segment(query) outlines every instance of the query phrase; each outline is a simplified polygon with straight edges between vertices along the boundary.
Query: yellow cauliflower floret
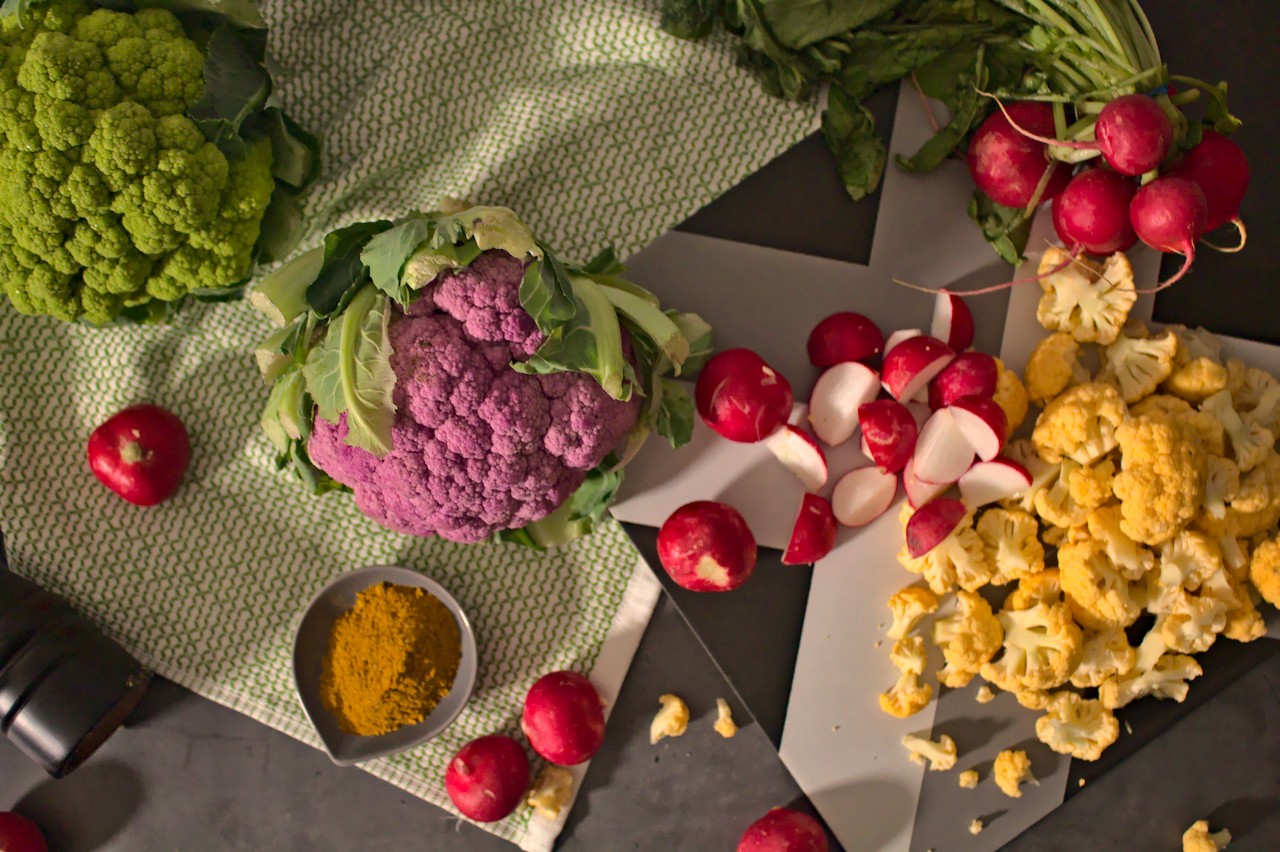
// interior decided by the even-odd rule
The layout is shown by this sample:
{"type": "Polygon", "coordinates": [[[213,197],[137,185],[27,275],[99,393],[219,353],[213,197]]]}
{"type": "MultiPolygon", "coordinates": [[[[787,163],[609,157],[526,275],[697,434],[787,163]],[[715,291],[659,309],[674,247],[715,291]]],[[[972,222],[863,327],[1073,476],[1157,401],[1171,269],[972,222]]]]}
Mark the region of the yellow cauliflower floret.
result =
{"type": "Polygon", "coordinates": [[[1176,334],[1166,332],[1159,337],[1137,338],[1122,336],[1104,348],[1102,354],[1103,366],[1097,380],[1116,384],[1125,403],[1134,403],[1152,394],[1172,372],[1174,355],[1178,345],[1176,334]]]}
{"type": "Polygon", "coordinates": [[[1157,624],[1163,642],[1169,650],[1187,654],[1202,653],[1212,646],[1218,634],[1225,630],[1228,606],[1227,602],[1207,594],[1195,595],[1179,589],[1174,595],[1170,611],[1159,618],[1157,624]]]}
{"type": "Polygon", "coordinates": [[[972,526],[970,517],[964,521],[945,539],[921,557],[912,558],[904,545],[898,556],[899,562],[910,572],[922,575],[936,594],[944,594],[958,587],[971,591],[987,584],[995,572],[995,567],[987,558],[982,541],[972,526]]]}
{"type": "Polygon", "coordinates": [[[1099,686],[1099,699],[1107,709],[1118,709],[1140,698],[1151,695],[1161,699],[1171,699],[1181,703],[1189,691],[1188,681],[1200,676],[1202,669],[1192,656],[1164,653],[1167,649],[1161,631],[1152,628],[1138,648],[1134,666],[1127,674],[1111,676],[1099,686]]]}
{"type": "Polygon", "coordinates": [[[1050,689],[1065,684],[1078,664],[1082,645],[1082,635],[1065,604],[1038,604],[1020,611],[1003,609],[996,616],[1004,632],[1002,650],[996,658],[982,665],[980,672],[984,679],[1009,692],[1050,689]]]}
{"type": "Polygon", "coordinates": [[[569,803],[572,797],[573,775],[568,769],[558,766],[548,765],[539,773],[526,799],[527,806],[533,808],[538,815],[550,820],[556,820],[565,806],[569,803]]]}
{"type": "Polygon", "coordinates": [[[966,789],[976,789],[980,780],[979,773],[973,769],[960,772],[957,778],[959,787],[966,789]]]}
{"type": "Polygon", "coordinates": [[[1203,494],[1204,451],[1186,426],[1166,416],[1148,415],[1126,420],[1115,432],[1121,451],[1121,471],[1115,478],[1112,490],[1121,501],[1121,528],[1131,539],[1153,546],[1169,540],[1198,513],[1203,494]]]}
{"type": "Polygon", "coordinates": [[[923,764],[927,762],[931,771],[946,771],[954,767],[957,759],[957,750],[954,740],[949,736],[944,734],[935,742],[917,735],[909,734],[903,736],[901,742],[908,751],[911,761],[923,764]]]}
{"type": "Polygon", "coordinates": [[[1136,300],[1132,267],[1124,254],[1118,252],[1100,262],[1085,258],[1075,258],[1059,271],[1047,274],[1071,258],[1065,251],[1051,246],[1044,254],[1040,263],[1038,274],[1047,276],[1039,281],[1044,292],[1037,309],[1037,320],[1048,330],[1069,332],[1077,341],[1107,344],[1114,340],[1124,325],[1136,300]]]}
{"type": "Polygon", "coordinates": [[[998,372],[996,389],[992,398],[1001,408],[1006,416],[1008,434],[1013,434],[1026,418],[1029,402],[1028,391],[1015,371],[1009,370],[998,357],[996,361],[998,372]]]}
{"type": "Polygon", "coordinates": [[[1129,416],[1136,417],[1148,415],[1166,415],[1173,417],[1193,412],[1195,410],[1191,404],[1186,401],[1174,396],[1162,394],[1155,394],[1145,398],[1129,407],[1129,416]]]}
{"type": "Polygon", "coordinates": [[[1046,690],[1037,690],[1025,689],[1013,693],[1018,704],[1025,709],[1038,710],[1042,710],[1048,707],[1053,698],[1052,694],[1046,690]]]}
{"type": "Polygon", "coordinates": [[[1115,463],[1108,458],[1104,458],[1089,466],[1076,468],[1068,478],[1068,485],[1071,498],[1076,503],[1089,509],[1094,509],[1108,502],[1113,496],[1112,488],[1115,471],[1115,463]]]}
{"type": "Polygon", "coordinates": [[[1003,609],[1012,611],[1029,609],[1039,604],[1062,604],[1062,592],[1059,569],[1051,568],[1043,571],[1020,578],[1017,587],[1006,599],[1003,605],[1003,609]]]}
{"type": "Polygon", "coordinates": [[[681,736],[686,732],[690,717],[687,705],[681,698],[673,694],[664,694],[659,697],[660,709],[651,722],[650,729],[650,741],[652,745],[667,737],[676,737],[681,736]]]}
{"type": "Polygon", "coordinates": [[[1012,442],[1006,447],[1003,456],[1019,463],[1027,470],[1031,477],[1031,484],[1023,491],[1001,501],[1001,505],[1009,509],[1020,509],[1025,512],[1034,512],[1035,495],[1045,488],[1050,486],[1059,476],[1060,468],[1059,464],[1051,464],[1041,459],[1031,442],[1025,438],[1012,442]]]}
{"type": "Polygon", "coordinates": [[[1003,585],[1044,569],[1044,548],[1039,539],[1039,526],[1034,516],[1019,510],[991,509],[983,514],[976,525],[976,530],[984,545],[988,559],[997,569],[990,582],[996,585],[1003,585]]]}
{"type": "Polygon", "coordinates": [[[1280,537],[1273,537],[1263,542],[1254,549],[1249,566],[1249,579],[1263,599],[1275,607],[1280,607],[1280,537]]]}
{"type": "Polygon", "coordinates": [[[1227,503],[1234,500],[1239,495],[1240,483],[1240,470],[1233,460],[1217,456],[1207,456],[1202,507],[1202,511],[1212,517],[1220,520],[1226,517],[1227,503]]]}
{"type": "Polygon", "coordinates": [[[1071,684],[1079,688],[1096,688],[1109,677],[1127,674],[1135,665],[1136,651],[1129,644],[1123,629],[1111,629],[1105,631],[1086,633],[1080,661],[1070,680],[1071,684]]]}
{"type": "Polygon", "coordinates": [[[1261,614],[1247,588],[1238,589],[1237,604],[1228,610],[1226,622],[1222,635],[1231,640],[1243,643],[1251,642],[1266,636],[1267,628],[1261,614]]]}
{"type": "Polygon", "coordinates": [[[1036,721],[1037,738],[1057,753],[1070,755],[1081,760],[1094,761],[1117,739],[1119,731],[1118,719],[1099,701],[1086,699],[1072,692],[1060,692],[1055,695],[1047,708],[1047,713],[1036,721]]]}
{"type": "Polygon", "coordinates": [[[1065,459],[1061,462],[1059,475],[1053,483],[1036,494],[1034,503],[1037,514],[1046,524],[1065,530],[1085,523],[1092,506],[1082,505],[1075,501],[1071,488],[1071,482],[1081,469],[1081,465],[1070,459],[1065,459]]]}
{"type": "Polygon", "coordinates": [[[933,643],[942,650],[947,667],[938,674],[943,683],[964,685],[1000,649],[1003,639],[1003,629],[985,599],[973,591],[961,591],[957,593],[957,613],[938,620],[933,625],[933,643]]]}
{"type": "Polygon", "coordinates": [[[1056,332],[1042,339],[1031,352],[1024,372],[1026,395],[1032,401],[1041,404],[1058,395],[1068,388],[1091,382],[1090,372],[1079,362],[1081,352],[1079,343],[1066,332],[1056,332]]]}
{"type": "Polygon", "coordinates": [[[999,752],[993,763],[993,776],[996,784],[1005,795],[1012,798],[1022,797],[1020,786],[1024,783],[1039,784],[1038,780],[1032,775],[1030,760],[1024,750],[1004,750],[999,752]]]}
{"type": "Polygon", "coordinates": [[[1275,378],[1263,370],[1247,366],[1238,359],[1229,359],[1226,364],[1228,379],[1226,388],[1230,393],[1233,405],[1240,409],[1250,409],[1258,405],[1267,389],[1275,383],[1275,378]]]}
{"type": "Polygon", "coordinates": [[[938,599],[929,589],[912,585],[899,590],[889,599],[888,604],[892,614],[893,622],[886,635],[891,639],[901,639],[907,636],[925,616],[936,611],[940,605],[938,599]]]}
{"type": "Polygon", "coordinates": [[[1207,820],[1198,820],[1190,826],[1182,836],[1183,852],[1217,852],[1226,848],[1232,839],[1230,832],[1226,829],[1210,834],[1207,820]]]}
{"type": "Polygon", "coordinates": [[[896,640],[890,653],[890,662],[901,672],[922,675],[926,661],[926,651],[923,637],[917,636],[911,636],[896,640]]]}
{"type": "Polygon", "coordinates": [[[930,684],[920,682],[917,675],[904,671],[891,689],[879,695],[880,708],[886,713],[897,718],[906,718],[919,712],[930,702],[932,695],[932,688],[930,684]]]}
{"type": "Polygon", "coordinates": [[[1049,402],[1040,415],[1032,435],[1032,441],[1039,456],[1047,462],[1056,463],[1068,458],[1082,465],[1090,464],[1117,446],[1116,431],[1126,419],[1127,408],[1114,386],[1102,383],[1089,383],[1072,388],[1049,402]]]}
{"type": "Polygon", "coordinates": [[[1104,545],[1091,539],[1064,545],[1058,552],[1058,564],[1063,592],[1072,614],[1081,625],[1096,630],[1122,629],[1137,620],[1141,612],[1140,602],[1135,599],[1129,583],[1107,557],[1104,545]]]}
{"type": "Polygon", "coordinates": [[[1138,580],[1155,565],[1155,555],[1128,536],[1121,527],[1122,515],[1119,505],[1112,504],[1099,507],[1092,512],[1087,521],[1088,536],[1102,544],[1107,556],[1124,577],[1132,582],[1138,580]]]}
{"type": "Polygon", "coordinates": [[[1170,394],[1193,403],[1198,404],[1210,395],[1227,388],[1228,374],[1226,368],[1203,357],[1190,360],[1176,367],[1163,384],[1163,389],[1170,394]]]}
{"type": "Polygon", "coordinates": [[[1208,397],[1201,405],[1201,411],[1211,415],[1222,424],[1230,440],[1231,453],[1240,471],[1247,472],[1262,463],[1272,452],[1276,437],[1270,430],[1260,424],[1243,419],[1235,409],[1229,391],[1223,390],[1208,397]]]}

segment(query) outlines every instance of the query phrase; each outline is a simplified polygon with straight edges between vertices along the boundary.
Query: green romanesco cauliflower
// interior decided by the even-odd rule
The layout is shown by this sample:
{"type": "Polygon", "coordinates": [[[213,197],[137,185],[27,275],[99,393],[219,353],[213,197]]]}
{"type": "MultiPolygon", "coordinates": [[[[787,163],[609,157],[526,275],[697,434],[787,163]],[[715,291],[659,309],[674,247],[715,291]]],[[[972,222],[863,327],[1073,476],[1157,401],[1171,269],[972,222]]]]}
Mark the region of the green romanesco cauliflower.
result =
{"type": "Polygon", "coordinates": [[[96,8],[84,0],[52,0],[0,20],[0,287],[20,312],[98,323],[111,322],[124,308],[154,301],[177,301],[196,289],[227,287],[248,277],[263,215],[274,191],[271,146],[266,139],[249,142],[244,155],[229,159],[186,114],[204,98],[204,53],[171,12],[150,8],[128,13],[96,8]]]}

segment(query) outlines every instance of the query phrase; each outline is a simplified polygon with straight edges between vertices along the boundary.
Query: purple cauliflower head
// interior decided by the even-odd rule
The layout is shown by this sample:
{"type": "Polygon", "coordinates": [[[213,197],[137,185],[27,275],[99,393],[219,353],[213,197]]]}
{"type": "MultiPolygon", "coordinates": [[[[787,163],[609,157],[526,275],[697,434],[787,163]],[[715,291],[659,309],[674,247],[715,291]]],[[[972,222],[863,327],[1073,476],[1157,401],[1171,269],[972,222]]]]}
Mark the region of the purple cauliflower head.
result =
{"type": "Polygon", "coordinates": [[[528,359],[544,339],[518,300],[524,264],[504,252],[490,250],[462,270],[443,273],[407,312],[395,314],[389,326],[396,412],[392,451],[382,458],[346,444],[346,414],[333,424],[316,415],[308,449],[312,462],[338,482],[352,488],[360,511],[388,528],[415,536],[437,535],[453,541],[475,542],[503,529],[517,528],[548,516],[581,485],[586,474],[621,442],[636,421],[639,400],[615,401],[588,375],[573,372],[531,377],[511,370],[510,361],[528,359]]]}

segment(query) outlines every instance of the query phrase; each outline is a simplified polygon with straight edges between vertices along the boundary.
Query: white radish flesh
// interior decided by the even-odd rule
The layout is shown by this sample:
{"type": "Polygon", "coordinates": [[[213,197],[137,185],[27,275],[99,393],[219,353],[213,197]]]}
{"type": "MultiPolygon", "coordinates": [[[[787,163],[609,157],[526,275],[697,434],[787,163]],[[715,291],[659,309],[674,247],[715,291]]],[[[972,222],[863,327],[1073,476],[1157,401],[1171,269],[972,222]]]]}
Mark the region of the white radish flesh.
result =
{"type": "Polygon", "coordinates": [[[968,396],[958,400],[949,407],[958,426],[973,450],[982,461],[989,461],[999,455],[1007,437],[1007,417],[1000,406],[990,398],[968,396]]]}
{"type": "Polygon", "coordinates": [[[971,443],[961,429],[951,408],[944,408],[934,413],[920,430],[913,459],[915,476],[924,482],[937,485],[949,485],[957,481],[972,465],[975,453],[971,443]]]}
{"type": "Polygon", "coordinates": [[[875,399],[879,390],[879,377],[874,370],[858,362],[844,362],[829,368],[819,378],[815,384],[809,406],[809,419],[815,433],[819,439],[831,446],[837,446],[850,438],[857,426],[857,411],[860,406],[875,399]]]}
{"type": "Polygon", "coordinates": [[[897,477],[872,466],[852,470],[843,476],[836,485],[832,495],[832,506],[836,519],[842,524],[849,527],[864,526],[884,514],[892,504],[897,491],[897,477]]]}
{"type": "Polygon", "coordinates": [[[771,452],[783,465],[797,477],[806,490],[812,491],[820,490],[826,483],[828,478],[828,469],[825,453],[814,438],[801,429],[791,425],[786,425],[763,441],[771,452]]]}
{"type": "Polygon", "coordinates": [[[1031,476],[1024,466],[1004,457],[977,463],[959,479],[958,484],[962,501],[970,510],[1013,497],[1031,486],[1031,476]]]}

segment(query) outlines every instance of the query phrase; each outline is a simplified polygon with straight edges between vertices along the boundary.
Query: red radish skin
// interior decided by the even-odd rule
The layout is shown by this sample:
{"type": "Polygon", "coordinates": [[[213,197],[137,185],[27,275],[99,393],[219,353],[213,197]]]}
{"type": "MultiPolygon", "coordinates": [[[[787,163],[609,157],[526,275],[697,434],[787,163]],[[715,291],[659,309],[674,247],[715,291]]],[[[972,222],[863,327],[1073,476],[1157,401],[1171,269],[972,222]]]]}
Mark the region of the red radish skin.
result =
{"type": "Polygon", "coordinates": [[[1155,99],[1144,94],[1130,94],[1113,99],[1102,108],[1095,125],[1096,146],[1109,166],[1122,175],[1137,176],[1157,168],[1166,156],[1172,143],[1174,129],[1171,120],[1155,99]]]}
{"type": "Polygon", "coordinates": [[[1239,216],[1239,208],[1247,191],[1250,179],[1248,163],[1241,149],[1232,141],[1218,132],[1205,128],[1201,139],[1171,171],[1172,175],[1192,180],[1200,187],[1206,197],[1207,209],[1206,232],[1214,230],[1229,222],[1234,222],[1244,232],[1239,216]]]}
{"type": "Polygon", "coordinates": [[[775,808],[747,828],[739,842],[736,852],[828,852],[829,846],[825,832],[817,820],[803,813],[783,808],[775,808]]]}
{"type": "Polygon", "coordinates": [[[1053,199],[1052,210],[1053,223],[1058,237],[1071,252],[1082,250],[1095,254],[1106,255],[1131,248],[1138,240],[1130,221],[1129,208],[1137,187],[1133,181],[1114,172],[1099,168],[1091,168],[1078,173],[1060,194],[1053,199]]]}
{"type": "Polygon", "coordinates": [[[958,482],[962,502],[972,510],[1001,500],[1019,495],[1031,486],[1031,476],[1025,467],[1015,461],[1005,458],[996,458],[989,461],[979,462],[961,477],[958,482]]]}
{"type": "Polygon", "coordinates": [[[814,438],[802,429],[792,425],[786,425],[765,440],[765,444],[780,462],[797,477],[806,490],[817,491],[826,484],[828,476],[828,467],[825,453],[814,438]]]}
{"type": "Polygon", "coordinates": [[[500,735],[490,735],[473,740],[462,747],[450,762],[445,775],[446,790],[452,802],[462,815],[477,822],[493,822],[503,819],[514,811],[523,801],[529,789],[530,779],[529,761],[523,747],[511,737],[500,735]]]}
{"type": "Polygon", "coordinates": [[[826,367],[849,361],[860,361],[880,353],[884,345],[884,337],[879,328],[868,318],[860,314],[851,312],[840,312],[827,317],[816,325],[809,336],[807,347],[811,363],[818,367],[826,367]]]}
{"type": "Polygon", "coordinates": [[[605,731],[603,703],[591,682],[581,674],[569,671],[556,671],[539,678],[526,694],[521,721],[521,727],[534,751],[550,762],[563,766],[573,766],[589,760],[599,749],[603,742],[605,731]]]}
{"type": "Polygon", "coordinates": [[[974,459],[974,449],[956,420],[952,406],[935,412],[921,428],[913,458],[915,475],[924,482],[937,485],[951,485],[971,467],[974,459]]]}
{"type": "Polygon", "coordinates": [[[906,340],[923,335],[921,329],[905,329],[895,331],[890,334],[886,340],[884,350],[885,357],[893,349],[906,340]]]}
{"type": "Polygon", "coordinates": [[[811,564],[826,556],[834,547],[837,534],[837,522],[830,502],[824,497],[814,494],[805,494],[786,549],[781,561],[785,565],[798,565],[811,564]]]}
{"type": "Polygon", "coordinates": [[[905,536],[908,553],[913,558],[920,558],[929,552],[951,534],[967,514],[968,510],[962,502],[948,498],[939,498],[923,505],[909,518],[905,530],[905,536]]]}
{"type": "Polygon", "coordinates": [[[880,388],[880,376],[874,370],[859,362],[845,362],[833,366],[824,371],[815,384],[810,398],[808,416],[814,431],[818,438],[830,446],[837,446],[850,439],[858,424],[858,407],[876,398],[880,388]]]}
{"type": "Polygon", "coordinates": [[[972,314],[963,298],[953,293],[944,291],[937,294],[931,326],[931,335],[943,341],[956,352],[962,352],[972,345],[976,333],[972,314]]]}
{"type": "Polygon", "coordinates": [[[1051,136],[1055,131],[1052,108],[1046,104],[1034,102],[1014,102],[991,113],[973,134],[967,157],[969,171],[977,187],[995,202],[1008,207],[1025,208],[1030,204],[1046,169],[1054,169],[1039,200],[1049,200],[1063,189],[1070,178],[1070,167],[1062,163],[1050,163],[1044,143],[1026,137],[1010,124],[1010,117],[1022,128],[1043,136],[1051,136]]]}
{"type": "Polygon", "coordinates": [[[4,852],[48,852],[48,845],[41,831],[30,819],[13,812],[0,813],[0,849],[4,852]]]}
{"type": "Polygon", "coordinates": [[[955,401],[949,408],[955,418],[956,423],[974,451],[982,461],[989,461],[995,458],[1003,447],[1007,437],[1007,417],[1001,407],[990,397],[967,396],[955,401]]]}
{"type": "Polygon", "coordinates": [[[739,348],[727,350],[712,357],[701,371],[695,389],[695,402],[699,414],[708,427],[729,440],[744,443],[756,442],[770,435],[789,419],[794,400],[789,382],[753,351],[739,348]]]}
{"type": "Polygon", "coordinates": [[[1139,238],[1147,245],[1159,251],[1184,255],[1184,261],[1179,271],[1152,290],[1158,291],[1173,285],[1189,271],[1194,261],[1195,244],[1206,229],[1208,210],[1205,194],[1195,182],[1183,177],[1165,176],[1156,179],[1141,187],[1135,194],[1130,207],[1130,220],[1139,238]]]}
{"type": "Polygon", "coordinates": [[[896,473],[904,468],[914,452],[918,435],[916,420],[909,409],[903,404],[890,399],[872,401],[859,407],[858,416],[866,455],[885,473],[896,473]]]}
{"type": "Polygon", "coordinates": [[[911,399],[921,390],[956,357],[954,351],[940,340],[931,336],[920,335],[906,339],[889,351],[884,358],[881,377],[882,385],[894,399],[903,402],[911,399]]]}
{"type": "Polygon", "coordinates": [[[680,507],[663,524],[659,531],[657,545],[659,560],[674,582],[687,590],[698,592],[725,592],[739,587],[749,579],[754,569],[757,556],[756,540],[739,512],[726,504],[712,501],[696,501],[680,507]]]}
{"type": "Polygon", "coordinates": [[[867,525],[885,513],[892,504],[896,496],[898,480],[896,475],[884,472],[873,466],[853,469],[845,474],[836,485],[833,491],[831,505],[837,521],[847,527],[859,527],[867,525]]]}
{"type": "Polygon", "coordinates": [[[904,468],[902,477],[904,489],[907,495],[907,499],[912,508],[918,508],[941,496],[950,486],[946,484],[927,483],[917,477],[914,470],[914,458],[904,468]]]}
{"type": "Polygon", "coordinates": [[[929,405],[932,410],[943,408],[966,396],[992,397],[996,390],[999,372],[995,359],[986,353],[970,351],[959,354],[931,381],[929,388],[929,405]]]}
{"type": "Polygon", "coordinates": [[[188,434],[181,420],[169,411],[151,404],[142,404],[123,409],[92,431],[87,444],[88,463],[97,479],[124,500],[139,506],[152,506],[167,500],[177,491],[183,480],[190,458],[190,446],[188,434]]]}

